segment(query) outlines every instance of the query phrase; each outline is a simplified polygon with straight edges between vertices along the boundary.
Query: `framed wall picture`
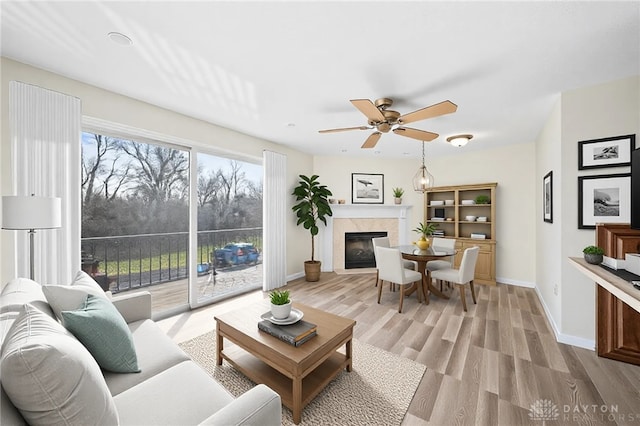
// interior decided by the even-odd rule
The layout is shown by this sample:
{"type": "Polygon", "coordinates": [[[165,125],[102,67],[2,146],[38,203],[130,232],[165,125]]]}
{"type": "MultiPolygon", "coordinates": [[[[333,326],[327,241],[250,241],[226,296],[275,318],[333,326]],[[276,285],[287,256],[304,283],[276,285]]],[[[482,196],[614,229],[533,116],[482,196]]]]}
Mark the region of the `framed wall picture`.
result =
{"type": "Polygon", "coordinates": [[[553,223],[553,209],[552,176],[552,171],[551,171],[543,177],[543,218],[544,222],[553,223]]]}
{"type": "Polygon", "coordinates": [[[352,204],[384,204],[384,174],[352,173],[352,204]]]}
{"type": "Polygon", "coordinates": [[[612,167],[629,166],[631,162],[631,153],[635,148],[635,134],[583,141],[578,141],[578,170],[612,167]]]}
{"type": "Polygon", "coordinates": [[[578,229],[595,229],[596,223],[630,223],[631,185],[631,176],[629,172],[625,174],[582,176],[578,177],[578,209],[579,213],[578,224],[578,229]]]}

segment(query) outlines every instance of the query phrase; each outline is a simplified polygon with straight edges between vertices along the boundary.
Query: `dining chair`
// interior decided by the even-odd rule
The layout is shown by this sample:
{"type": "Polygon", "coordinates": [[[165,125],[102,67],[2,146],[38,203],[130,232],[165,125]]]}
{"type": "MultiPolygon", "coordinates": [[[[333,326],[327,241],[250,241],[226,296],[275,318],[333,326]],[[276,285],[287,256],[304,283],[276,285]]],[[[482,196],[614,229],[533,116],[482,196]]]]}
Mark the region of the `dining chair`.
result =
{"type": "Polygon", "coordinates": [[[450,268],[437,270],[431,272],[431,277],[437,280],[447,281],[458,285],[460,292],[462,305],[465,313],[467,310],[464,285],[469,283],[474,304],[477,304],[473,283],[476,263],[478,257],[479,249],[478,245],[465,250],[462,259],[459,269],[450,268]]]}
{"type": "MultiPolygon", "coordinates": [[[[382,289],[382,282],[387,281],[391,283],[400,285],[400,299],[398,312],[401,313],[405,294],[405,287],[410,284],[416,282],[422,283],[422,274],[414,270],[405,268],[400,250],[398,249],[377,246],[376,251],[376,260],[378,267],[378,276],[380,280],[380,285],[378,288],[378,304],[380,304],[382,289]]],[[[417,292],[419,302],[421,293],[417,292]]]]}
{"type": "MultiPolygon", "coordinates": [[[[454,268],[454,257],[455,256],[451,255],[448,260],[434,260],[426,262],[426,269],[431,272],[438,270],[445,269],[450,269],[454,268]]],[[[432,240],[432,248],[435,252],[439,248],[446,250],[455,250],[456,239],[452,238],[446,238],[434,237],[432,240]]],[[[440,284],[440,290],[442,290],[443,282],[442,280],[438,280],[440,284]]]]}
{"type": "MultiPolygon", "coordinates": [[[[376,254],[376,247],[383,247],[390,248],[390,241],[388,237],[376,237],[372,238],[372,242],[374,249],[374,258],[376,254]]],[[[416,262],[411,261],[403,259],[403,264],[405,268],[416,270],[417,266],[416,262]]],[[[377,269],[376,274],[375,288],[377,287],[379,280],[379,274],[377,269]]],[[[392,284],[390,284],[391,289],[392,284]]],[[[377,264],[377,258],[376,261],[377,264]]]]}

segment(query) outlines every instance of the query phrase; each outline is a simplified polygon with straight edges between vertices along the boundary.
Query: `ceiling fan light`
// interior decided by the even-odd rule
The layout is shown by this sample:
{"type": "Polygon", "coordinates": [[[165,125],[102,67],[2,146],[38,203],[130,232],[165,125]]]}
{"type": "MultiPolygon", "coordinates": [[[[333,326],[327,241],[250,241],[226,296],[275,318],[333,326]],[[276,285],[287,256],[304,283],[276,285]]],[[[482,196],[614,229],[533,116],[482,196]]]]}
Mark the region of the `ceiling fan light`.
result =
{"type": "Polygon", "coordinates": [[[451,145],[458,147],[462,147],[466,145],[473,137],[473,135],[468,134],[464,134],[462,135],[457,135],[451,136],[446,139],[451,145]]]}

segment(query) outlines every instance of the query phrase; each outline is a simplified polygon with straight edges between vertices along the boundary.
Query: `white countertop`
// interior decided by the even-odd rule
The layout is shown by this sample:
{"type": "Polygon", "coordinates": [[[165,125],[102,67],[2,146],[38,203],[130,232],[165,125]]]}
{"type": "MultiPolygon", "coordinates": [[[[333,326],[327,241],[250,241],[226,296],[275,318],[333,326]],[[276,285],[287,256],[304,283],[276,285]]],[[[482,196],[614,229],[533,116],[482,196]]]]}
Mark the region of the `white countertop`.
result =
{"type": "Polygon", "coordinates": [[[575,257],[570,257],[569,260],[579,271],[593,280],[612,294],[635,310],[640,313],[640,290],[635,289],[629,282],[606,270],[598,265],[593,265],[586,262],[583,258],[575,257]]]}

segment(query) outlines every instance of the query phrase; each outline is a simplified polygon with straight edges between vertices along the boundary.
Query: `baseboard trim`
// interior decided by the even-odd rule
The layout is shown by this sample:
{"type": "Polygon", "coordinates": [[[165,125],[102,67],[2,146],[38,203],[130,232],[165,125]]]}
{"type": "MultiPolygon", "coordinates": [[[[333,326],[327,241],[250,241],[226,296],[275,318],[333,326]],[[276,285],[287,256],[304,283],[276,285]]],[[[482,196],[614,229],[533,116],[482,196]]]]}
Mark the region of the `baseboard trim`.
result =
{"type": "Polygon", "coordinates": [[[514,279],[503,278],[497,277],[496,280],[497,283],[510,285],[529,288],[534,288],[536,287],[534,283],[525,281],[513,280],[514,279]]]}
{"type": "Polygon", "coordinates": [[[554,333],[557,342],[590,350],[595,351],[595,340],[591,339],[587,339],[562,333],[559,330],[546,304],[538,287],[534,286],[535,291],[537,296],[554,333]]]}
{"type": "Polygon", "coordinates": [[[305,275],[304,271],[303,271],[289,275],[286,276],[286,280],[287,282],[295,280],[301,278],[303,278],[305,275]]]}

